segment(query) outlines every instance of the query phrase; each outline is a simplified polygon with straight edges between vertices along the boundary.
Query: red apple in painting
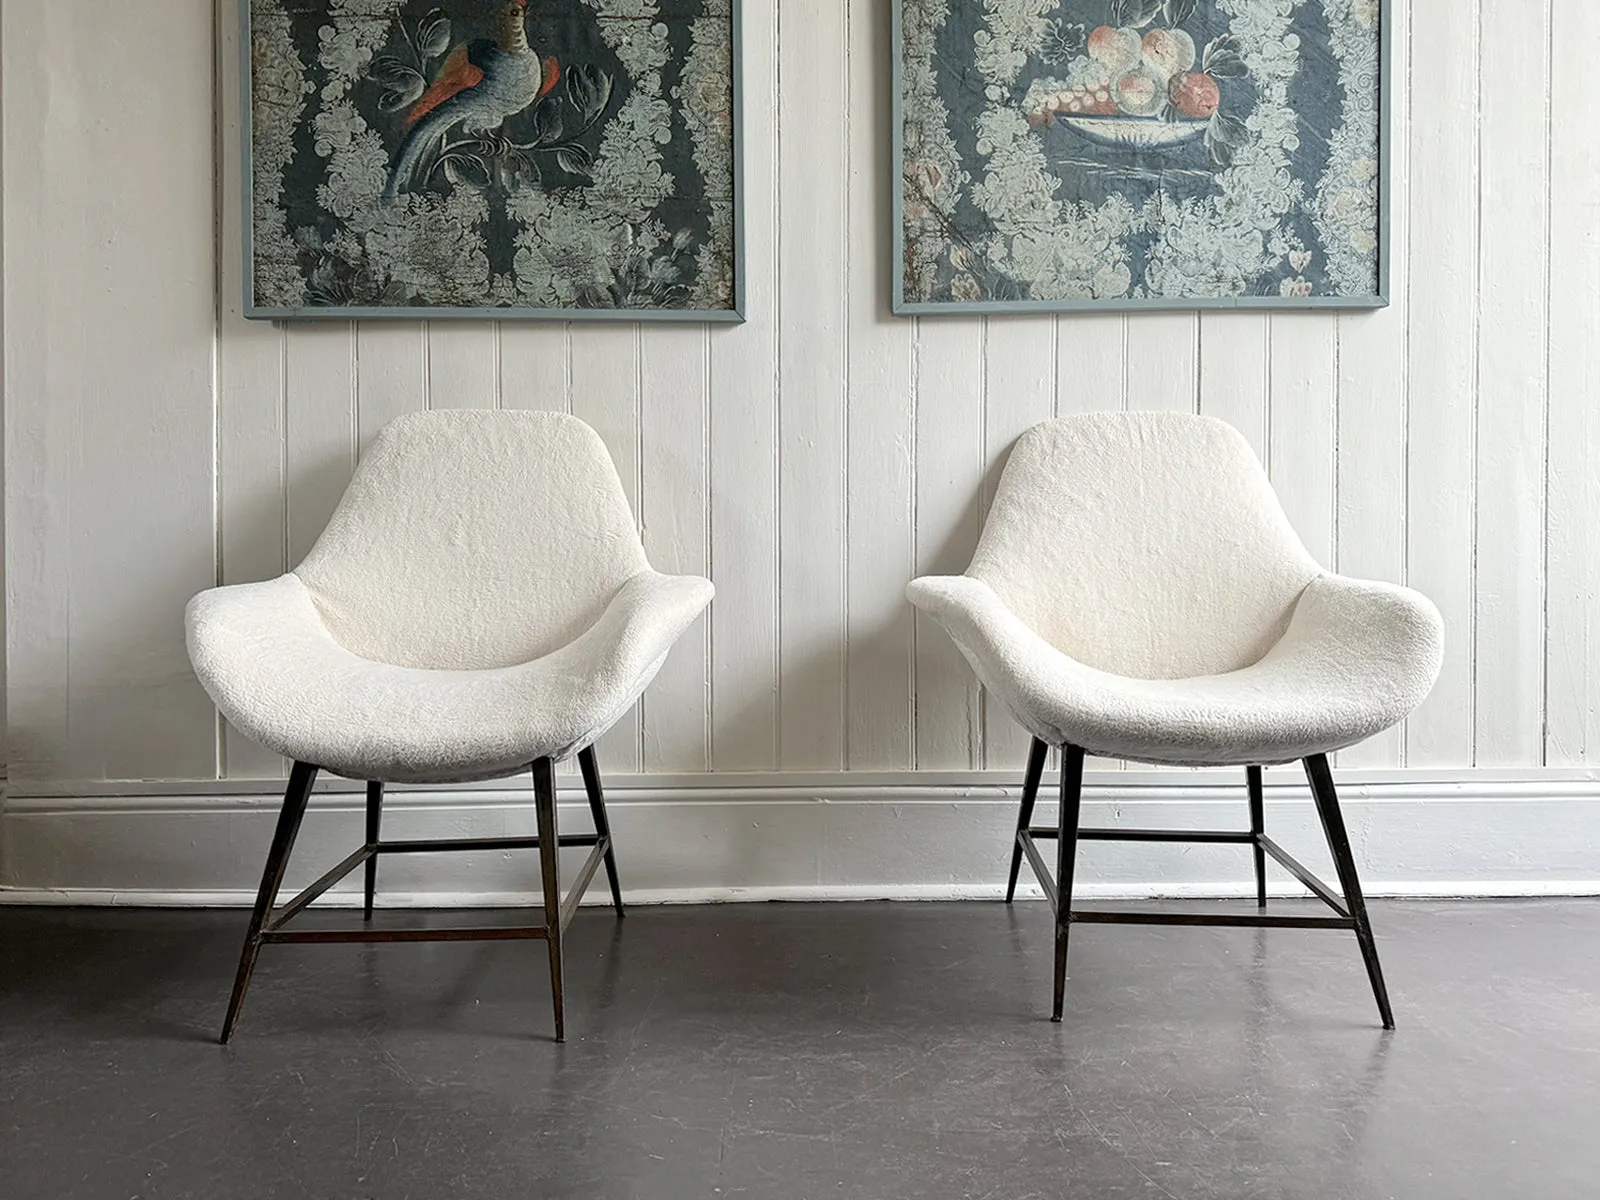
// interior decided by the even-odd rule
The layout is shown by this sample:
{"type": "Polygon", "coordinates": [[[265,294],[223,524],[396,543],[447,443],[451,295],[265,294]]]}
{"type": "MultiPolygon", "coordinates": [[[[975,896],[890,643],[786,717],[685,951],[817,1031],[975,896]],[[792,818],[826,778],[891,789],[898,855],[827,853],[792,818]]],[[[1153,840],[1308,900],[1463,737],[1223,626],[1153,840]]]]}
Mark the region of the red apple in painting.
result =
{"type": "Polygon", "coordinates": [[[1169,97],[1175,109],[1184,117],[1192,119],[1207,119],[1215,114],[1220,104],[1220,92],[1216,81],[1210,76],[1201,72],[1188,72],[1174,77],[1170,83],[1169,97]]]}

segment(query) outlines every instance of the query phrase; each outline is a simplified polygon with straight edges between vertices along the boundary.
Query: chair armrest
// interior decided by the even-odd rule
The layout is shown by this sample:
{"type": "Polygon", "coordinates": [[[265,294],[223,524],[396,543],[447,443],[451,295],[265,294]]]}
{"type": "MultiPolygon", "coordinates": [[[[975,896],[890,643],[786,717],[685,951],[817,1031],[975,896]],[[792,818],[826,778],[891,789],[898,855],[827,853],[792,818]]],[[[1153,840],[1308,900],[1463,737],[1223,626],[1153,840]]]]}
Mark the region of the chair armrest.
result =
{"type": "Polygon", "coordinates": [[[713,599],[715,589],[709,579],[693,576],[671,576],[646,569],[629,579],[615,595],[595,625],[556,655],[572,653],[588,660],[592,671],[613,679],[633,679],[644,674],[646,683],[672,646],[713,599]]]}
{"type": "Polygon", "coordinates": [[[1059,733],[1033,719],[1033,714],[1051,710],[1079,693],[1101,673],[1061,652],[1018,617],[987,582],[968,576],[930,576],[913,580],[907,587],[907,599],[944,628],[973,669],[983,686],[1009,708],[1019,722],[1041,739],[1060,741],[1059,733]]]}
{"type": "Polygon", "coordinates": [[[1443,622],[1437,607],[1419,592],[1397,585],[1326,573],[1312,580],[1303,591],[1283,637],[1263,661],[1291,659],[1317,659],[1330,670],[1361,676],[1363,688],[1368,688],[1401,717],[1424,699],[1438,677],[1442,662],[1443,622]]]}

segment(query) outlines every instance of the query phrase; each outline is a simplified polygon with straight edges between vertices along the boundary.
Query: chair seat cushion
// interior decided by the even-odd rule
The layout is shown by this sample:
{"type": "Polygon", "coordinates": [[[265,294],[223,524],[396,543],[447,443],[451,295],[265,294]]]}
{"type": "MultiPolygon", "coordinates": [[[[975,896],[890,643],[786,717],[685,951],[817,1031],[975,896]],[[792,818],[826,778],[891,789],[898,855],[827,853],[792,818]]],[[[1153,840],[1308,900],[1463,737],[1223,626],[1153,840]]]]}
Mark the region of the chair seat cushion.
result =
{"type": "Polygon", "coordinates": [[[439,670],[391,665],[356,656],[333,640],[306,585],[293,572],[267,582],[212,589],[194,598],[187,611],[187,638],[196,673],[223,714],[241,732],[283,755],[347,777],[395,782],[446,783],[504,777],[543,757],[562,758],[585,747],[622,716],[654,676],[673,643],[711,600],[713,586],[703,578],[666,576],[646,569],[624,583],[596,623],[569,644],[527,663],[485,670],[439,670]]]}
{"type": "Polygon", "coordinates": [[[908,590],[910,600],[946,628],[983,683],[1032,734],[1053,745],[1072,744],[1098,755],[1168,765],[1261,765],[1290,761],[1352,745],[1399,722],[1425,697],[1440,671],[1443,623],[1429,600],[1410,589],[1324,574],[1312,580],[1300,596],[1285,634],[1257,663],[1228,673],[1176,679],[1134,679],[1094,669],[1063,654],[1011,612],[990,585],[972,577],[929,577],[913,581],[908,590]]]}

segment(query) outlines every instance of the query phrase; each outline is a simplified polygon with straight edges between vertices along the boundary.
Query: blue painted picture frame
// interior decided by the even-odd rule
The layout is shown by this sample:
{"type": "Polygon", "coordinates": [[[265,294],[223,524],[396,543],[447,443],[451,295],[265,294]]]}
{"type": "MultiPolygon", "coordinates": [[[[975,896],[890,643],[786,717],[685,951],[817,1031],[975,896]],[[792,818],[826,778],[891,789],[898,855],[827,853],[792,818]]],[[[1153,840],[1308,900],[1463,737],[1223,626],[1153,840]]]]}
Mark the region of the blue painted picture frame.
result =
{"type": "Polygon", "coordinates": [[[242,101],[244,316],[262,320],[445,319],[741,322],[746,305],[740,0],[240,0],[242,101]]]}
{"type": "Polygon", "coordinates": [[[1011,0],[893,0],[893,311],[899,315],[1244,309],[1374,309],[1389,303],[1391,0],[1316,0],[1292,6],[1273,0],[1011,0]]]}

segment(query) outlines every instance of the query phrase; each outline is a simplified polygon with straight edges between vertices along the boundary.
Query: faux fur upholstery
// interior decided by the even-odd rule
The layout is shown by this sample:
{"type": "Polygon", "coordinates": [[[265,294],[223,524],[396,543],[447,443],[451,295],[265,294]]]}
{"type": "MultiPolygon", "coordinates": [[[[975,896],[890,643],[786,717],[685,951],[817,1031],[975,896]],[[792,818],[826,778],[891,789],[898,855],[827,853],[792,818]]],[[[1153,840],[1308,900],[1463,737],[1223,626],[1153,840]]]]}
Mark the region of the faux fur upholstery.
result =
{"type": "Polygon", "coordinates": [[[709,580],[660,575],[649,568],[614,467],[595,432],[564,414],[460,411],[404,416],[381,431],[322,537],[296,571],[267,582],[214,589],[194,597],[187,614],[188,646],[197,675],[225,716],[242,732],[284,755],[353,778],[406,782],[453,782],[511,775],[544,755],[560,759],[590,744],[627,710],[653,678],[670,648],[713,597],[709,580]]]}
{"type": "Polygon", "coordinates": [[[1349,746],[1399,722],[1427,695],[1441,667],[1442,621],[1430,601],[1408,588],[1348,579],[1321,571],[1294,533],[1245,439],[1220,421],[1178,413],[1118,413],[1065,418],[1039,425],[1019,439],[1006,468],[972,565],[965,576],[915,579],[907,595],[948,631],[984,685],[1031,733],[1053,745],[1072,744],[1104,756],[1175,765],[1270,764],[1349,746]]]}

